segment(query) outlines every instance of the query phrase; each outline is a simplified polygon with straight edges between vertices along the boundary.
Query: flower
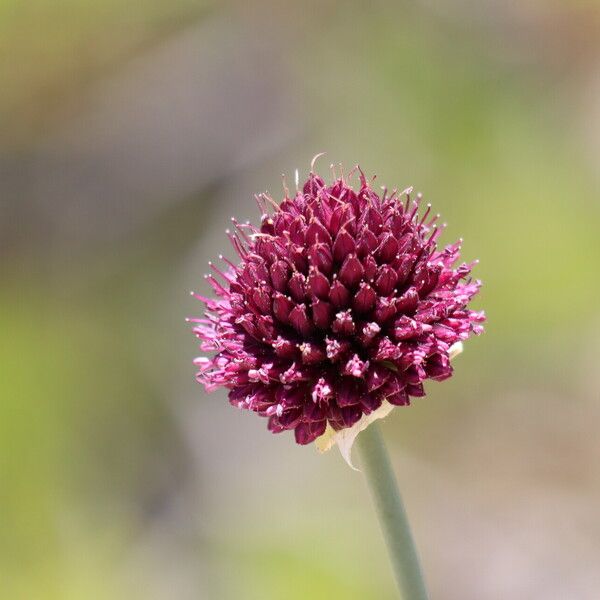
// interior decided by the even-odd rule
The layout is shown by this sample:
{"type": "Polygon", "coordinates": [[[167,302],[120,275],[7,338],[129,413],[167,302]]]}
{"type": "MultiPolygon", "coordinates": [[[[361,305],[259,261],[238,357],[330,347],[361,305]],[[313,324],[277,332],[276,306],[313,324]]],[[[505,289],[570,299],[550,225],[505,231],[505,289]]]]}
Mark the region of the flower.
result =
{"type": "Polygon", "coordinates": [[[206,276],[217,297],[208,298],[195,294],[208,308],[204,318],[192,319],[202,351],[216,353],[211,357],[196,358],[197,378],[208,391],[227,387],[231,404],[267,417],[270,432],[294,430],[296,443],[305,445],[319,438],[323,449],[337,436],[351,440],[374,419],[388,413],[392,407],[409,405],[411,397],[425,396],[424,380],[444,380],[452,375],[451,356],[470,335],[481,333],[485,314],[466,308],[481,283],[468,277],[475,262],[456,266],[462,241],[438,249],[436,243],[442,229],[436,225],[439,215],[432,216],[430,204],[419,216],[420,194],[411,199],[411,190],[376,193],[358,167],[347,177],[336,177],[330,186],[312,170],[303,188],[290,198],[288,190],[279,206],[265,193],[256,197],[262,216],[260,228],[234,221],[235,230],[227,233],[240,260],[235,264],[227,259],[223,270],[211,264],[214,275],[206,276]],[[355,191],[347,182],[358,171],[360,188],[355,191]]]}

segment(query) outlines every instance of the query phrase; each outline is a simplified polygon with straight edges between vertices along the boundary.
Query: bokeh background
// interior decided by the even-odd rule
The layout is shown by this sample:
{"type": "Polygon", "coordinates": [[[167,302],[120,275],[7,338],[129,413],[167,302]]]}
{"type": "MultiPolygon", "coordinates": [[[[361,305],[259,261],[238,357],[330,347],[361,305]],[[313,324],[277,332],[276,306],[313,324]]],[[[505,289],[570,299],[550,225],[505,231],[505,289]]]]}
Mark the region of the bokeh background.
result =
{"type": "Polygon", "coordinates": [[[415,2],[268,2],[1,0],[0,9],[0,596],[9,600],[209,600],[392,599],[395,593],[385,550],[361,475],[349,470],[335,450],[323,456],[265,431],[265,421],[229,407],[224,394],[206,395],[193,379],[196,343],[183,318],[201,311],[188,290],[203,291],[206,262],[227,248],[224,232],[231,215],[256,220],[255,191],[281,192],[281,173],[306,175],[313,154],[328,152],[319,164],[325,174],[330,162],[361,166],[390,187],[416,186],[449,223],[444,241],[465,237],[464,258],[482,260],[476,274],[486,283],[476,305],[488,312],[487,334],[469,342],[452,380],[428,386],[429,396],[393,413],[383,424],[434,600],[595,600],[600,597],[600,317],[598,313],[600,241],[600,5],[590,1],[419,0],[415,2]]]}

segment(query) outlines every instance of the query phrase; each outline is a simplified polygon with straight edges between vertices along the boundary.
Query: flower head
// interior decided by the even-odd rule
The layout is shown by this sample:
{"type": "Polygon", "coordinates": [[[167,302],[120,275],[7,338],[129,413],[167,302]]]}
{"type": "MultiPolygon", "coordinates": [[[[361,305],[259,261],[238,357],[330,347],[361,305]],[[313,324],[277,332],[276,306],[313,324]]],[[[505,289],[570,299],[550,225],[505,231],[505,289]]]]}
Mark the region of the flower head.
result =
{"type": "Polygon", "coordinates": [[[362,427],[390,407],[409,405],[411,397],[423,397],[425,379],[444,380],[453,374],[449,359],[463,340],[482,331],[483,313],[467,309],[467,304],[478,291],[481,282],[468,278],[474,263],[457,265],[461,241],[438,250],[436,242],[442,229],[435,225],[439,215],[431,215],[430,204],[419,215],[420,195],[411,200],[411,191],[377,194],[359,169],[359,190],[354,190],[342,176],[329,185],[312,171],[303,188],[290,198],[288,192],[278,206],[266,193],[256,197],[263,216],[260,227],[234,222],[235,230],[227,233],[240,260],[235,264],[226,260],[225,270],[211,265],[215,274],[207,276],[217,298],[197,296],[208,308],[205,318],[191,319],[202,350],[216,354],[196,359],[197,378],[209,392],[220,387],[228,388],[230,403],[268,418],[268,428],[275,433],[293,429],[298,444],[307,444],[324,435],[362,427]]]}

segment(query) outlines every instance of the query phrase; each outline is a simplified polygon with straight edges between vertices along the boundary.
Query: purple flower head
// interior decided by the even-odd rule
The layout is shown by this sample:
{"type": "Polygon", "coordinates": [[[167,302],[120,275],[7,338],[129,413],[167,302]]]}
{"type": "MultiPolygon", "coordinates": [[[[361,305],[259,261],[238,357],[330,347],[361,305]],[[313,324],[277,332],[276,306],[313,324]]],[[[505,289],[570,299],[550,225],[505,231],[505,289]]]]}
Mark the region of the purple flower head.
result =
{"type": "Polygon", "coordinates": [[[466,308],[481,283],[468,277],[474,263],[457,265],[461,241],[439,249],[436,243],[442,229],[435,224],[440,215],[431,215],[430,204],[419,215],[420,195],[411,200],[410,191],[376,194],[358,168],[360,189],[354,190],[343,176],[329,185],[312,171],[303,188],[290,198],[287,192],[279,206],[266,194],[256,196],[262,215],[260,227],[234,222],[235,230],[227,233],[240,260],[221,269],[211,264],[214,274],[206,277],[215,291],[216,299],[196,295],[207,307],[205,318],[191,319],[202,350],[215,355],[196,359],[197,378],[209,392],[223,386],[228,389],[231,404],[268,418],[268,428],[275,433],[293,429],[298,444],[308,444],[328,431],[341,432],[383,407],[409,405],[411,397],[423,396],[425,379],[442,380],[452,376],[450,359],[460,342],[483,331],[484,314],[466,308]]]}

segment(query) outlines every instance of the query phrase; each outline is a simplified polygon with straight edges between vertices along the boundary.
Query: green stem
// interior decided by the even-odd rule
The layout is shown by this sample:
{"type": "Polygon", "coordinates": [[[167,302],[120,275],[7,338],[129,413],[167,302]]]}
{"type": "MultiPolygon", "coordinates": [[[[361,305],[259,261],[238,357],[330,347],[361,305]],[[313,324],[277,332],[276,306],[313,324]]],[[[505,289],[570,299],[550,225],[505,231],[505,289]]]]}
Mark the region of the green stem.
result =
{"type": "Polygon", "coordinates": [[[415,546],[412,537],[408,520],[398,489],[396,480],[380,430],[378,422],[374,422],[358,435],[356,443],[363,472],[368,483],[388,548],[390,558],[402,600],[427,600],[427,594],[415,546]]]}

